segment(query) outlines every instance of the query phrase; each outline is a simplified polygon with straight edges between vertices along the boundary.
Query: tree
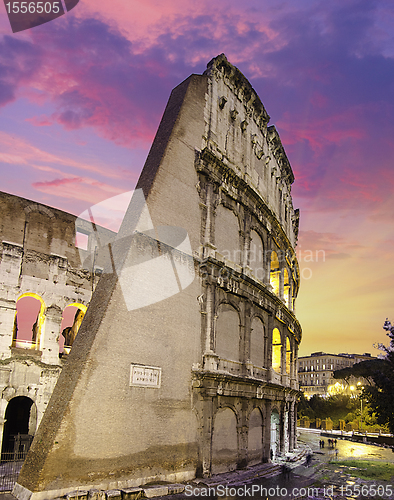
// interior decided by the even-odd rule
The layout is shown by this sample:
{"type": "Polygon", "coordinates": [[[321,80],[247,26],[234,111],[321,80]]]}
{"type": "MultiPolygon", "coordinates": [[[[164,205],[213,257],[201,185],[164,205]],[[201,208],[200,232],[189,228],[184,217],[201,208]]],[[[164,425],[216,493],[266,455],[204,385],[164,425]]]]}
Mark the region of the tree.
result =
{"type": "Polygon", "coordinates": [[[394,327],[387,318],[383,327],[386,331],[390,339],[390,343],[387,347],[380,343],[377,347],[385,353],[380,359],[369,360],[358,363],[348,368],[334,372],[334,378],[341,379],[347,379],[352,375],[356,377],[362,377],[368,380],[369,384],[363,388],[362,392],[360,397],[368,402],[372,412],[376,413],[378,424],[387,425],[391,433],[394,433],[394,327]]]}

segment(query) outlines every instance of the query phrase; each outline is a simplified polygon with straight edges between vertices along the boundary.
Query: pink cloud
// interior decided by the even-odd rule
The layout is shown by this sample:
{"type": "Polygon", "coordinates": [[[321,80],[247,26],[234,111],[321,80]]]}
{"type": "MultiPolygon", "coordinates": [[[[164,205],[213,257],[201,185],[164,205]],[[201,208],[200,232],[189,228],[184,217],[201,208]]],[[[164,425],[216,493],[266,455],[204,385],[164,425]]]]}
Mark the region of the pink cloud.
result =
{"type": "Polygon", "coordinates": [[[60,178],[49,181],[35,182],[32,185],[34,188],[41,192],[53,195],[55,192],[56,196],[70,199],[83,200],[91,204],[95,204],[98,203],[104,199],[123,193],[124,189],[114,187],[114,186],[93,180],[88,178],[78,177],[72,178],[60,178]]]}

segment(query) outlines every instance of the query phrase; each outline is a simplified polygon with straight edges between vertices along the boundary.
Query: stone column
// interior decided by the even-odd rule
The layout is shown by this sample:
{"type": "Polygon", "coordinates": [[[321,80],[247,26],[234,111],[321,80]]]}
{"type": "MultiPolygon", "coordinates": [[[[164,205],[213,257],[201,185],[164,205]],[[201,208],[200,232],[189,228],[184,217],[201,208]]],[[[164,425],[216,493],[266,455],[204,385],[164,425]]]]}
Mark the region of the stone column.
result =
{"type": "Polygon", "coordinates": [[[240,418],[237,423],[238,447],[238,453],[237,468],[243,468],[247,466],[248,452],[248,423],[246,415],[247,415],[248,401],[242,400],[242,409],[240,413],[240,418]]]}
{"type": "Polygon", "coordinates": [[[271,438],[271,417],[272,405],[271,401],[266,401],[265,407],[266,407],[264,424],[263,433],[263,462],[267,462],[270,460],[271,438]]]}
{"type": "Polygon", "coordinates": [[[295,403],[293,400],[290,404],[289,419],[289,433],[290,437],[289,444],[289,451],[291,452],[294,450],[295,446],[296,427],[294,417],[295,403]]]}
{"type": "Polygon", "coordinates": [[[40,347],[42,351],[42,355],[41,359],[43,363],[55,365],[59,365],[59,337],[61,333],[60,330],[62,318],[62,310],[57,306],[50,306],[46,311],[46,315],[44,323],[42,327],[40,347]]]}
{"type": "Polygon", "coordinates": [[[245,323],[244,332],[244,361],[247,373],[251,376],[253,376],[253,365],[251,361],[251,355],[250,357],[251,351],[251,321],[252,305],[249,300],[245,301],[244,316],[244,325],[245,323]]]}
{"type": "Polygon", "coordinates": [[[263,265],[265,270],[264,277],[264,284],[270,287],[271,266],[271,246],[270,241],[269,239],[269,244],[265,250],[264,248],[264,252],[263,265]]]}
{"type": "Polygon", "coordinates": [[[201,431],[201,451],[202,473],[202,477],[210,477],[211,473],[212,459],[212,442],[213,420],[213,398],[207,398],[202,401],[203,415],[203,419],[201,431]]]}
{"type": "Polygon", "coordinates": [[[11,354],[11,349],[13,337],[14,324],[16,312],[16,305],[15,301],[9,301],[2,299],[0,302],[0,359],[10,358],[11,354]]]}
{"type": "Polygon", "coordinates": [[[272,368],[272,335],[274,323],[274,317],[272,313],[268,313],[268,317],[267,328],[266,337],[267,339],[265,351],[265,367],[269,370],[273,369],[272,368]]]}
{"type": "Polygon", "coordinates": [[[282,403],[281,406],[280,414],[279,419],[279,433],[280,437],[279,442],[279,449],[281,454],[285,453],[285,444],[286,434],[285,423],[286,407],[286,403],[282,403]]]}
{"type": "Polygon", "coordinates": [[[206,312],[206,324],[205,337],[204,356],[203,354],[204,362],[204,369],[211,370],[217,370],[218,362],[218,357],[215,351],[214,320],[215,288],[215,284],[210,282],[212,278],[211,276],[208,276],[206,290],[206,304],[205,308],[206,312]]]}
{"type": "MultiPolygon", "coordinates": [[[[284,298],[284,266],[282,267],[280,267],[279,276],[279,297],[283,302],[284,298]]],[[[279,260],[279,255],[278,258],[279,260]]]]}

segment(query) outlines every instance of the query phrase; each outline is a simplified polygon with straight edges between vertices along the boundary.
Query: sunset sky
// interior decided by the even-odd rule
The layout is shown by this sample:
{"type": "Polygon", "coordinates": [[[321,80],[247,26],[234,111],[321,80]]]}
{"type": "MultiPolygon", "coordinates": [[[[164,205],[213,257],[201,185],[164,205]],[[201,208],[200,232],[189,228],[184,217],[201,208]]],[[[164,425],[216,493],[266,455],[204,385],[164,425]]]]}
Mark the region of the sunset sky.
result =
{"type": "Polygon", "coordinates": [[[1,190],[77,214],[94,204],[134,188],[172,88],[193,73],[202,73],[211,58],[224,52],[230,62],[239,68],[255,88],[279,132],[296,178],[292,191],[294,206],[301,211],[298,253],[303,278],[296,308],[304,332],[300,355],[316,351],[378,354],[372,343],[388,341],[382,326],[386,316],[394,320],[394,9],[391,0],[243,0],[81,0],[71,12],[51,22],[13,35],[4,5],[0,5],[0,150],[1,190]]]}

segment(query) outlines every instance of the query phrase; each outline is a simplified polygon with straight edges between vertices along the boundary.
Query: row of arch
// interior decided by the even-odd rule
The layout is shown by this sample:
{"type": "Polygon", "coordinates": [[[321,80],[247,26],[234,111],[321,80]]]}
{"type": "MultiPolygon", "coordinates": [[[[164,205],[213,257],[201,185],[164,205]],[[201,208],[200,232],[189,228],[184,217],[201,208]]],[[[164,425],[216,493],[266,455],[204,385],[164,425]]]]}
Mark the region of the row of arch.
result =
{"type": "Polygon", "coordinates": [[[239,311],[232,303],[224,302],[219,305],[216,313],[215,344],[215,352],[220,358],[236,362],[242,362],[245,357],[256,367],[266,369],[273,368],[274,371],[280,374],[294,376],[295,372],[294,363],[296,346],[293,338],[288,334],[282,334],[276,326],[270,333],[264,324],[263,319],[258,316],[253,316],[250,326],[250,336],[244,335],[248,340],[248,344],[245,349],[245,355],[242,351],[244,339],[242,333],[242,328],[239,311]]]}
{"type": "MultiPolygon", "coordinates": [[[[283,452],[287,452],[290,448],[289,429],[288,430],[289,422],[287,411],[281,418],[278,410],[274,407],[265,420],[260,408],[256,407],[251,411],[249,418],[243,431],[247,430],[247,438],[245,444],[247,444],[247,452],[246,461],[248,465],[254,465],[270,459],[274,459],[283,452]],[[264,431],[266,426],[268,426],[268,433],[264,431]]],[[[235,469],[240,461],[240,434],[241,430],[235,413],[231,407],[222,407],[217,412],[214,418],[212,437],[212,460],[211,473],[216,474],[231,469],[235,469]]]]}
{"type": "Polygon", "coordinates": [[[217,251],[227,259],[242,267],[249,266],[255,278],[267,285],[271,286],[272,291],[281,298],[289,309],[294,310],[294,304],[298,288],[296,270],[285,251],[279,248],[273,239],[270,246],[268,239],[261,232],[261,227],[253,226],[248,230],[240,224],[240,217],[229,207],[220,204],[216,209],[215,226],[215,236],[214,243],[217,251]]]}
{"type": "MultiPolygon", "coordinates": [[[[12,346],[15,347],[40,350],[43,339],[43,335],[47,308],[43,299],[37,294],[28,292],[23,294],[17,299],[12,341],[12,346]]],[[[68,353],[74,341],[87,308],[84,304],[73,302],[65,307],[62,312],[58,342],[59,346],[59,353],[68,353]]]]}

